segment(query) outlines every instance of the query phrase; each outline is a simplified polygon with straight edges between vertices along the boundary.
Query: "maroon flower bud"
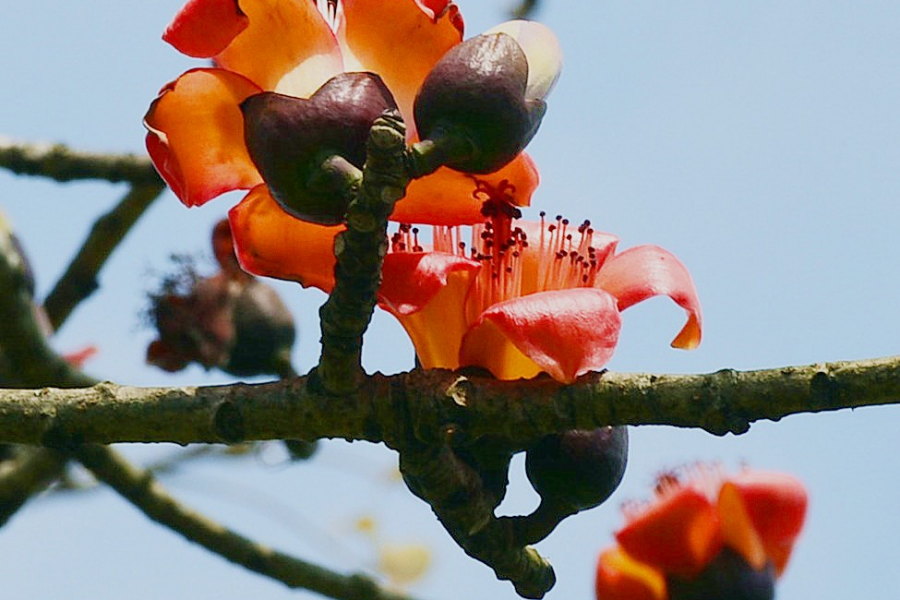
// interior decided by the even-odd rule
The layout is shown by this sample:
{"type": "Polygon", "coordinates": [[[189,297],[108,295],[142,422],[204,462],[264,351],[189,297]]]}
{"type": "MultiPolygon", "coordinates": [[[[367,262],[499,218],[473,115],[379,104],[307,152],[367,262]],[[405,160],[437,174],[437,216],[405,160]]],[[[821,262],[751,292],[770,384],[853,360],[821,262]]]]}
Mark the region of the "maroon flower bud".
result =
{"type": "Polygon", "coordinates": [[[290,354],[296,335],[293,317],[273,288],[257,280],[251,280],[236,298],[232,309],[232,320],[234,328],[234,343],[226,363],[222,368],[227,372],[237,376],[246,376],[268,373],[284,374],[285,365],[289,364],[290,354]]]}
{"type": "Polygon", "coordinates": [[[339,74],[328,81],[308,99],[267,92],[251,96],[241,104],[245,126],[245,139],[250,156],[277,202],[290,214],[306,221],[330,225],[342,222],[354,189],[358,184],[366,153],[366,142],[372,122],[387,109],[397,108],[392,95],[379,77],[371,73],[356,72],[339,74]]]}
{"type": "Polygon", "coordinates": [[[558,46],[552,33],[544,27],[531,22],[512,22],[506,31],[483,34],[459,44],[446,53],[425,79],[415,101],[414,113],[420,139],[438,147],[436,151],[426,146],[417,146],[436,154],[446,166],[461,171],[473,173],[491,173],[502,167],[518,155],[536,133],[546,108],[543,98],[550,92],[560,64],[558,46]],[[546,75],[546,62],[556,67],[556,73],[546,75]],[[525,40],[527,48],[518,41],[520,36],[525,40]],[[543,60],[547,54],[554,56],[550,61],[543,60]]]}
{"type": "Polygon", "coordinates": [[[687,580],[671,575],[667,580],[668,596],[669,600],[772,600],[774,595],[775,572],[771,565],[757,571],[751,566],[736,552],[726,547],[713,560],[695,579],[687,580]]]}
{"type": "Polygon", "coordinates": [[[547,436],[526,452],[526,473],[529,480],[542,499],[542,503],[560,509],[556,512],[571,513],[595,507],[605,501],[618,486],[623,477],[627,461],[628,438],[627,429],[623,426],[598,428],[593,430],[575,430],[547,436]]]}

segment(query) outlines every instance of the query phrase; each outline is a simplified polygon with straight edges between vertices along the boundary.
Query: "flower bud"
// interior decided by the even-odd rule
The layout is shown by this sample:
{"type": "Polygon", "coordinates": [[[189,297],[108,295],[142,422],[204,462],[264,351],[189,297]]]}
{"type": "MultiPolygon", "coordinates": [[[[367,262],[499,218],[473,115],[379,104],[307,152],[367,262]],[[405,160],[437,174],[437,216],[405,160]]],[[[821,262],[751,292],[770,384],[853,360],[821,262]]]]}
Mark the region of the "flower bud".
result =
{"type": "Polygon", "coordinates": [[[290,354],[296,335],[293,317],[276,292],[272,287],[256,280],[251,280],[236,298],[233,306],[232,319],[234,330],[234,343],[226,363],[222,368],[227,372],[237,376],[247,376],[265,373],[280,373],[289,360],[290,354]]]}
{"type": "Polygon", "coordinates": [[[617,426],[586,430],[574,430],[547,436],[526,452],[526,474],[532,485],[542,498],[542,502],[559,508],[563,512],[573,513],[598,506],[610,496],[622,480],[627,462],[628,436],[626,426],[617,426]]]}
{"type": "Polygon", "coordinates": [[[561,62],[558,43],[549,29],[536,23],[512,22],[494,32],[481,35],[459,44],[446,53],[425,79],[415,100],[414,113],[420,139],[426,144],[436,145],[443,164],[455,170],[473,173],[491,173],[504,166],[519,154],[535,134],[546,109],[544,101],[558,75],[561,62]]]}
{"type": "Polygon", "coordinates": [[[774,596],[775,572],[771,564],[760,570],[755,570],[737,552],[725,547],[695,579],[687,580],[674,576],[667,577],[668,600],[772,600],[774,596]]]}
{"type": "Polygon", "coordinates": [[[330,225],[342,222],[348,205],[361,176],[360,172],[366,157],[366,142],[372,122],[387,109],[397,108],[392,95],[379,77],[371,73],[355,72],[336,75],[322,86],[308,99],[267,92],[251,96],[241,103],[245,128],[245,139],[250,156],[266,183],[273,197],[289,214],[309,222],[330,225]]]}
{"type": "Polygon", "coordinates": [[[284,447],[288,451],[291,461],[302,461],[310,459],[317,451],[319,446],[317,441],[310,441],[295,439],[283,440],[284,447]]]}
{"type": "Polygon", "coordinates": [[[512,37],[519,45],[526,57],[528,65],[528,77],[526,85],[525,97],[532,99],[545,99],[549,95],[559,78],[562,67],[562,51],[556,37],[550,29],[536,21],[518,20],[512,20],[500,24],[489,30],[484,34],[504,33],[512,37]]]}

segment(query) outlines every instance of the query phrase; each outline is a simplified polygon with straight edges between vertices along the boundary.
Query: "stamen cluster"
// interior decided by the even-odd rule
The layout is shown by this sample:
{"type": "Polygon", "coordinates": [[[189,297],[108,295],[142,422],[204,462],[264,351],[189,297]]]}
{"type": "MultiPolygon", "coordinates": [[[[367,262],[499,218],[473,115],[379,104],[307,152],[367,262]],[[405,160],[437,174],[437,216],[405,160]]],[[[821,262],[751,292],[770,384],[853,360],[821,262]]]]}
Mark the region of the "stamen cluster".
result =
{"type": "MultiPolygon", "coordinates": [[[[593,244],[595,231],[587,219],[574,228],[566,217],[558,215],[548,223],[545,211],[540,213],[540,223],[517,223],[522,217],[521,210],[511,203],[513,188],[506,180],[495,186],[480,181],[473,195],[483,201],[481,212],[485,219],[482,224],[471,226],[470,242],[465,241],[461,226],[434,226],[433,231],[433,250],[464,257],[482,264],[472,301],[474,311],[481,311],[494,304],[531,293],[593,286],[599,270],[613,248],[596,249],[593,244]],[[537,240],[537,248],[528,249],[537,240]]],[[[405,224],[390,238],[391,252],[422,252],[417,228],[405,224]]]]}

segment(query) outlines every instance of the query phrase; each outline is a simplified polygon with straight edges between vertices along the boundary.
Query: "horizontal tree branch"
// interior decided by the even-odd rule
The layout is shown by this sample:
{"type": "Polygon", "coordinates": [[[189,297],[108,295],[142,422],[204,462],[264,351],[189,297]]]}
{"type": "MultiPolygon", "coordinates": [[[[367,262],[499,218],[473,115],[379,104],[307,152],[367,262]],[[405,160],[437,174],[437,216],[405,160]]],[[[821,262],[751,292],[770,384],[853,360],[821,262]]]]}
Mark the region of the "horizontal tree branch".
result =
{"type": "Polygon", "coordinates": [[[134,467],[112,449],[99,446],[83,446],[73,451],[73,455],[99,479],[114,489],[151,519],[230,561],[253,571],[281,582],[291,588],[303,588],[340,600],[412,600],[408,597],[382,589],[373,579],[363,575],[341,575],[261,545],[178,503],[155,479],[149,472],[134,467]]]}
{"type": "Polygon", "coordinates": [[[115,154],[93,153],[72,150],[64,145],[18,142],[4,136],[0,136],[0,166],[17,174],[47,177],[59,182],[89,179],[97,179],[113,182],[129,182],[136,185],[162,185],[162,181],[147,157],[131,154],[115,154]]]}
{"type": "Polygon", "coordinates": [[[66,447],[72,443],[156,442],[191,443],[195,442],[230,443],[248,440],[340,438],[381,442],[397,448],[411,437],[427,443],[441,443],[452,429],[460,443],[485,436],[500,437],[519,449],[550,433],[618,424],[659,424],[701,428],[717,435],[746,432],[757,419],[777,420],[791,414],[897,403],[900,398],[900,357],[831,363],[753,371],[724,370],[704,375],[659,375],[604,372],[586,376],[566,387],[544,376],[530,381],[503,382],[441,370],[418,371],[392,376],[376,375],[368,377],[356,395],[329,398],[309,391],[304,377],[270,384],[166,388],[139,388],[103,383],[84,389],[0,390],[0,442],[66,447]]]}

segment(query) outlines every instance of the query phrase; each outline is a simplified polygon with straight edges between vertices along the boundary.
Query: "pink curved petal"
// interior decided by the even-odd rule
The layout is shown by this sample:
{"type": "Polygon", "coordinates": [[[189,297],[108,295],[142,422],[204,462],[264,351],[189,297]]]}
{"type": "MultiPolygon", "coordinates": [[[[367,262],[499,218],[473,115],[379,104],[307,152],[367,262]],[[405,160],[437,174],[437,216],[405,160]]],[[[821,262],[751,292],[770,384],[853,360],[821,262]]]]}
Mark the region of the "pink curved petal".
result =
{"type": "Polygon", "coordinates": [[[485,220],[480,210],[486,197],[481,190],[488,189],[505,193],[508,200],[518,206],[529,206],[533,194],[539,183],[539,174],[533,159],[523,152],[509,164],[492,174],[475,176],[443,168],[430,175],[411,182],[403,199],[397,203],[391,218],[395,222],[435,225],[460,225],[481,223],[485,220]]]}
{"type": "Polygon", "coordinates": [[[252,187],[262,182],[244,144],[244,125],[239,103],[249,96],[261,92],[257,86],[242,76],[219,69],[194,69],[185,73],[175,81],[165,86],[151,105],[143,121],[148,131],[146,139],[147,149],[156,168],[182,202],[188,206],[201,205],[224,192],[252,187]]]}
{"type": "Polygon", "coordinates": [[[543,292],[501,302],[490,307],[479,316],[463,340],[460,356],[460,364],[486,367],[498,379],[514,379],[534,376],[540,371],[545,371],[558,381],[569,383],[584,373],[601,369],[612,356],[617,342],[621,321],[615,298],[602,290],[593,288],[578,288],[566,290],[543,292]]]}
{"type": "Polygon", "coordinates": [[[326,227],[299,220],[285,213],[271,196],[265,185],[259,185],[251,190],[240,203],[230,210],[229,217],[236,254],[243,268],[253,274],[300,282],[305,287],[315,287],[329,293],[334,286],[334,237],[343,230],[343,226],[326,227]]]}
{"type": "Polygon", "coordinates": [[[474,273],[482,266],[477,262],[455,255],[436,252],[391,252],[385,258],[383,269],[383,281],[378,293],[380,303],[387,309],[398,315],[406,315],[422,310],[447,283],[449,273],[463,269],[474,273]]]}
{"type": "Polygon", "coordinates": [[[238,34],[248,27],[249,20],[241,9],[238,0],[190,0],[179,12],[163,34],[163,40],[169,43],[182,53],[195,58],[210,58],[222,52],[238,34]]]}
{"type": "Polygon", "coordinates": [[[699,345],[701,338],[701,311],[698,296],[691,277],[685,266],[674,255],[657,246],[647,245],[632,248],[613,257],[605,263],[597,276],[596,285],[614,295],[618,300],[619,309],[623,310],[650,297],[658,295],[667,295],[688,313],[688,320],[672,342],[673,348],[692,349],[699,345]]]}
{"type": "Polygon", "coordinates": [[[413,122],[412,104],[421,83],[445,52],[462,40],[462,20],[455,5],[447,0],[343,0],[343,16],[338,25],[338,36],[344,56],[347,70],[371,71],[379,74],[392,92],[410,129],[413,122]]]}
{"type": "MultiPolygon", "coordinates": [[[[247,16],[248,26],[222,51],[215,57],[217,65],[245,76],[267,91],[274,91],[298,97],[307,97],[333,76],[343,71],[341,52],[334,34],[312,0],[240,0],[240,7],[247,16]]],[[[209,23],[209,28],[215,28],[217,24],[209,23]]]]}

